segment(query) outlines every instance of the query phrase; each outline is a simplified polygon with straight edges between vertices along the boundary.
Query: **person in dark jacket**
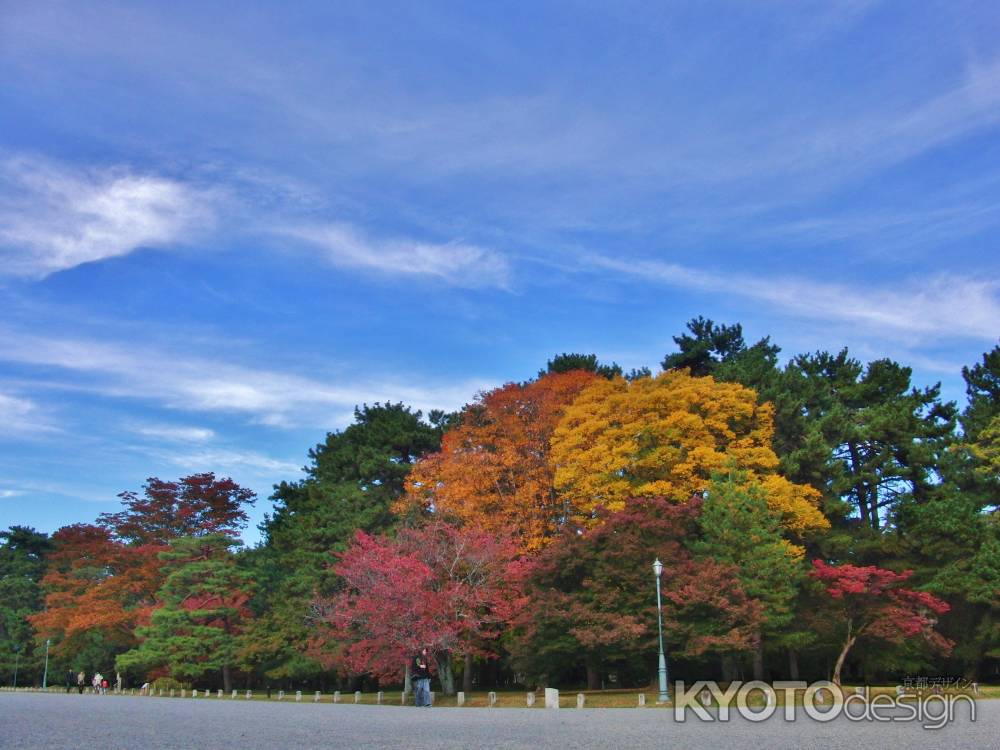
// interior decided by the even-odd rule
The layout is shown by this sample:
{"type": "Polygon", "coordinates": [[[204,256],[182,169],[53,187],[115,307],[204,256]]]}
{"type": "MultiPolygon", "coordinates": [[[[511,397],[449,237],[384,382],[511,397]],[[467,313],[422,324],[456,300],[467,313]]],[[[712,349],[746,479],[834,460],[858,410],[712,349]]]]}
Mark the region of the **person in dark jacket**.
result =
{"type": "Polygon", "coordinates": [[[425,647],[421,651],[415,658],[411,670],[411,676],[414,686],[415,706],[420,707],[427,707],[431,706],[430,687],[429,649],[425,647]]]}

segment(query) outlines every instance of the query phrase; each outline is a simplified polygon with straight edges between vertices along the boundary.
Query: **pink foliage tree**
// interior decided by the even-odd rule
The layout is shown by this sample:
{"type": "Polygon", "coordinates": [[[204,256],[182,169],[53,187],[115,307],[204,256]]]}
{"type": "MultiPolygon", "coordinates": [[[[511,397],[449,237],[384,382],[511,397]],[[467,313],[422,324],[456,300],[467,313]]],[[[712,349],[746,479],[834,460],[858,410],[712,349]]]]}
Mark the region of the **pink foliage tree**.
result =
{"type": "Polygon", "coordinates": [[[454,692],[451,664],[452,653],[493,656],[487,645],[498,636],[519,601],[511,583],[516,549],[513,542],[473,528],[460,528],[438,521],[413,529],[404,529],[394,538],[357,533],[350,547],[341,554],[333,569],[343,580],[343,588],[334,596],[313,602],[321,627],[313,645],[316,651],[326,651],[328,662],[335,662],[356,673],[368,673],[382,679],[400,679],[410,656],[426,645],[433,653],[444,692],[454,692]]]}
{"type": "Polygon", "coordinates": [[[823,583],[846,629],[845,640],[834,668],[833,683],[840,685],[842,667],[850,650],[860,638],[870,638],[897,644],[914,637],[923,638],[932,646],[948,653],[954,644],[935,631],[938,616],[948,611],[949,605],[928,593],[905,588],[900,585],[911,576],[912,570],[898,573],[873,566],[860,567],[848,564],[832,566],[815,559],[810,575],[823,583]]]}

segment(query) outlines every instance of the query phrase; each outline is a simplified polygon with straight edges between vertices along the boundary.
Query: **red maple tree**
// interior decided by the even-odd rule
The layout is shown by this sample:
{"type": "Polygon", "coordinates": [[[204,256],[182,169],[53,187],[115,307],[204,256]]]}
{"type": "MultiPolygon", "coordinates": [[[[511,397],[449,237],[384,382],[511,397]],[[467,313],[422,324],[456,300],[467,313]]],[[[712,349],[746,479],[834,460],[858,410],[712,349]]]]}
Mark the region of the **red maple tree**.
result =
{"type": "Polygon", "coordinates": [[[829,565],[821,560],[814,560],[810,575],[825,584],[825,589],[846,629],[845,641],[834,667],[833,682],[840,685],[842,668],[848,654],[859,638],[872,638],[898,644],[909,638],[919,637],[945,653],[950,652],[953,643],[934,630],[938,616],[950,610],[948,604],[928,593],[905,588],[900,585],[912,576],[912,571],[895,572],[873,566],[829,565]]]}
{"type": "Polygon", "coordinates": [[[383,679],[399,679],[409,656],[425,646],[432,650],[445,691],[449,693],[451,653],[493,655],[485,645],[497,637],[516,601],[511,588],[509,571],[516,553],[512,541],[487,532],[436,521],[421,527],[401,530],[396,539],[357,532],[351,546],[341,555],[333,570],[343,579],[343,589],[336,595],[313,602],[322,628],[313,643],[314,653],[330,665],[338,664],[356,673],[367,673],[383,679]],[[334,644],[334,652],[325,651],[334,644]]]}

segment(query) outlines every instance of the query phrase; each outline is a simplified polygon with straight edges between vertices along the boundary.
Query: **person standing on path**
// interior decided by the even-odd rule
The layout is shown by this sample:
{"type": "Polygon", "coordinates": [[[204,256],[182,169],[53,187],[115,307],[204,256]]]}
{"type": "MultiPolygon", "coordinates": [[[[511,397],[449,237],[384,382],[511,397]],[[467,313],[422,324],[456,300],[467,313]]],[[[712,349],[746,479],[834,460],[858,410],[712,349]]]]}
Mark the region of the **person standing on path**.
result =
{"type": "Polygon", "coordinates": [[[431,705],[430,696],[430,680],[429,657],[429,649],[424,647],[419,654],[415,657],[412,670],[412,676],[414,687],[415,707],[428,707],[431,705]]]}
{"type": "Polygon", "coordinates": [[[79,694],[83,695],[85,684],[85,672],[81,670],[77,675],[76,681],[79,694]]]}

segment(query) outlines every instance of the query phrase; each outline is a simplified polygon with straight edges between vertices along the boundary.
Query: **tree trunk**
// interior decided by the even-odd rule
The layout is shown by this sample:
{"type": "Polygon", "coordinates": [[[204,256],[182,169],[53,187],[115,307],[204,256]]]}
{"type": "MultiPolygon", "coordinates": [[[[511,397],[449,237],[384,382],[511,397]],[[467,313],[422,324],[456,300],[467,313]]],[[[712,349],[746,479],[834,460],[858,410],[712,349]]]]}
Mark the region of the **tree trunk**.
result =
{"type": "Polygon", "coordinates": [[[442,692],[446,695],[450,696],[455,694],[454,678],[451,661],[451,653],[447,651],[439,653],[435,653],[434,656],[438,669],[438,677],[441,684],[442,692]]]}
{"type": "Polygon", "coordinates": [[[764,655],[762,638],[759,633],[757,636],[753,653],[753,660],[752,667],[754,680],[763,680],[764,674],[764,655]]]}
{"type": "Polygon", "coordinates": [[[601,686],[600,681],[600,671],[599,667],[596,663],[587,661],[586,668],[587,690],[599,690],[601,686]]]}
{"type": "Polygon", "coordinates": [[[797,650],[789,649],[788,653],[789,667],[789,679],[793,681],[799,680],[799,667],[797,650]]]}
{"type": "Polygon", "coordinates": [[[224,665],[222,669],[223,685],[224,692],[229,695],[232,689],[230,668],[228,665],[224,665]]]}
{"type": "Polygon", "coordinates": [[[832,682],[837,686],[841,686],[841,672],[848,653],[856,641],[856,636],[850,636],[850,628],[848,628],[848,637],[838,657],[833,670],[832,682]]]}
{"type": "Polygon", "coordinates": [[[463,689],[467,696],[471,694],[473,685],[473,674],[474,662],[472,652],[466,652],[464,656],[464,662],[463,677],[462,681],[463,689]]]}

